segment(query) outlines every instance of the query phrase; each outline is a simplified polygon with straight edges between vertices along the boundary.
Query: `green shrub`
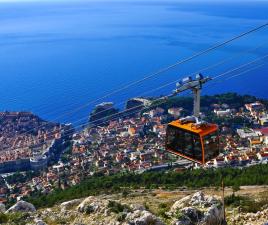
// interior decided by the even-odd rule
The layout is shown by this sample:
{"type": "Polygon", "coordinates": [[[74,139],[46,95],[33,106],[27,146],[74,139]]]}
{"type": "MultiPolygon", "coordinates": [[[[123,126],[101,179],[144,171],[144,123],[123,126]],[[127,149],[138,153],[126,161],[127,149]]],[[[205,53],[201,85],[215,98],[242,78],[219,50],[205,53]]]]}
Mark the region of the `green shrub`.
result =
{"type": "Polygon", "coordinates": [[[242,205],[244,201],[245,202],[246,201],[246,197],[238,196],[234,194],[231,195],[224,198],[225,202],[226,205],[229,206],[237,207],[242,205]]]}
{"type": "Polygon", "coordinates": [[[112,212],[117,213],[123,212],[126,207],[127,206],[125,206],[118,202],[114,201],[109,201],[108,206],[112,212]]]}
{"type": "Polygon", "coordinates": [[[146,202],[144,202],[144,208],[148,211],[150,211],[150,208],[148,203],[146,202]]]}
{"type": "Polygon", "coordinates": [[[179,211],[177,211],[175,217],[176,218],[179,220],[185,217],[185,215],[179,211]]]}
{"type": "Polygon", "coordinates": [[[17,213],[9,213],[4,215],[6,216],[9,223],[19,225],[26,225],[27,223],[27,221],[26,221],[29,216],[29,214],[27,213],[15,212],[17,213]]]}
{"type": "Polygon", "coordinates": [[[166,214],[167,210],[166,208],[160,208],[158,211],[158,215],[165,219],[168,219],[168,215],[166,214]]]}
{"type": "Polygon", "coordinates": [[[231,195],[226,197],[225,198],[225,203],[227,206],[238,207],[239,207],[242,212],[246,212],[247,213],[252,212],[250,213],[255,213],[262,210],[263,207],[268,204],[268,198],[266,197],[262,197],[260,200],[256,201],[255,200],[248,197],[241,196],[237,196],[234,194],[231,195]]]}
{"type": "Polygon", "coordinates": [[[168,205],[165,203],[160,203],[159,206],[159,208],[166,209],[168,208],[168,205]]]}
{"type": "Polygon", "coordinates": [[[125,219],[127,215],[128,214],[124,212],[120,212],[117,217],[117,219],[119,222],[123,222],[125,219]]]}
{"type": "Polygon", "coordinates": [[[122,197],[125,198],[128,196],[130,192],[126,189],[124,189],[122,193],[122,197]]]}
{"type": "Polygon", "coordinates": [[[165,213],[169,211],[171,204],[164,203],[160,203],[158,206],[158,215],[165,219],[167,219],[170,217],[165,213]]]}
{"type": "Polygon", "coordinates": [[[0,224],[3,224],[8,222],[8,216],[6,214],[2,213],[0,213],[0,224]]]}

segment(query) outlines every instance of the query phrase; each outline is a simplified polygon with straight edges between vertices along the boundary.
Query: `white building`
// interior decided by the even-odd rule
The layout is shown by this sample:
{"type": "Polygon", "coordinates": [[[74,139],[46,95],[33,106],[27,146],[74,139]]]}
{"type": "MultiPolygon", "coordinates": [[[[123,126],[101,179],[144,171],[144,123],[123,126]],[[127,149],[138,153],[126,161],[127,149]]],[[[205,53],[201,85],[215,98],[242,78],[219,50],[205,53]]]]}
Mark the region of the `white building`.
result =
{"type": "Polygon", "coordinates": [[[240,137],[241,138],[250,138],[257,137],[261,136],[261,133],[258,131],[254,131],[253,129],[249,128],[240,128],[242,129],[237,129],[237,133],[240,137]]]}
{"type": "Polygon", "coordinates": [[[224,110],[220,110],[214,109],[214,113],[218,116],[222,117],[226,116],[230,116],[231,114],[231,110],[229,109],[224,110]]]}
{"type": "Polygon", "coordinates": [[[163,109],[159,107],[157,107],[157,108],[150,111],[149,112],[150,117],[160,116],[164,113],[164,109],[163,109]]]}
{"type": "Polygon", "coordinates": [[[224,157],[218,157],[213,160],[214,167],[218,167],[216,168],[222,167],[226,165],[224,157]]]}
{"type": "Polygon", "coordinates": [[[259,121],[260,125],[264,126],[268,126],[268,115],[264,115],[266,116],[259,118],[259,121]]]}
{"type": "Polygon", "coordinates": [[[264,145],[265,144],[267,147],[268,145],[268,127],[264,128],[256,130],[256,132],[260,133],[261,137],[261,139],[264,145]]]}
{"type": "Polygon", "coordinates": [[[181,113],[183,110],[183,108],[169,108],[168,111],[169,114],[175,117],[180,117],[181,113]]]}
{"type": "Polygon", "coordinates": [[[268,161],[268,152],[261,152],[263,153],[260,152],[256,154],[258,155],[257,156],[260,161],[268,161]]]}
{"type": "Polygon", "coordinates": [[[259,102],[254,102],[256,103],[246,104],[245,106],[247,110],[249,110],[252,115],[255,113],[253,112],[259,112],[265,109],[264,105],[263,104],[259,102]]]}

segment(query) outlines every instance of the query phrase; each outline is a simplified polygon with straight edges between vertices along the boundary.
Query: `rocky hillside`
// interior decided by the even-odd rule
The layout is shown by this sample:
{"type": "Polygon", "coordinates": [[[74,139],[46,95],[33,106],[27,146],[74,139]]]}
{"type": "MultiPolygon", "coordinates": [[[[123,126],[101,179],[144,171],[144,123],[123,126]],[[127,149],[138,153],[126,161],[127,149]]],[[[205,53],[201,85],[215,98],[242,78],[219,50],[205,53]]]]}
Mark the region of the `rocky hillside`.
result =
{"type": "MultiPolygon", "coordinates": [[[[151,191],[137,190],[130,193],[111,195],[92,196],[82,199],[76,199],[62,203],[51,208],[41,209],[36,210],[32,204],[22,201],[17,203],[6,211],[3,205],[0,208],[2,212],[0,219],[0,224],[31,224],[42,225],[46,224],[51,225],[62,224],[85,225],[91,224],[96,225],[166,225],[221,225],[225,224],[222,204],[220,200],[219,192],[215,195],[209,195],[205,192],[199,191],[195,192],[189,191],[176,191],[169,192],[158,190],[151,191]]],[[[268,220],[268,204],[262,210],[256,213],[248,213],[238,212],[236,208],[227,208],[227,220],[228,224],[241,225],[264,225],[268,220]]]]}

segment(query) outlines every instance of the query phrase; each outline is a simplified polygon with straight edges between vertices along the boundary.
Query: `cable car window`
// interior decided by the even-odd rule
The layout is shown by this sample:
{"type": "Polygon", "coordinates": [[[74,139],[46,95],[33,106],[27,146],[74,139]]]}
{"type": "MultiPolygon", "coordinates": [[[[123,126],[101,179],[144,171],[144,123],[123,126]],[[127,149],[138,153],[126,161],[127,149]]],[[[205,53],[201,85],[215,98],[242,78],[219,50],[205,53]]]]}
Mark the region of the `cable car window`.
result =
{"type": "Polygon", "coordinates": [[[203,137],[204,141],[205,155],[205,161],[208,161],[216,157],[219,153],[219,141],[217,132],[214,132],[214,133],[207,135],[203,137]]]}
{"type": "Polygon", "coordinates": [[[194,135],[194,141],[193,139],[194,143],[194,148],[195,156],[194,156],[197,160],[201,161],[202,159],[202,149],[201,145],[200,138],[198,135],[194,135]]]}
{"type": "Polygon", "coordinates": [[[191,158],[195,160],[202,161],[202,149],[201,145],[200,136],[192,132],[186,131],[186,130],[171,126],[168,126],[167,131],[167,135],[166,144],[167,148],[173,151],[191,158]]]}
{"type": "Polygon", "coordinates": [[[193,148],[193,135],[191,133],[185,132],[184,135],[184,154],[191,157],[194,155],[193,148]]]}
{"type": "Polygon", "coordinates": [[[178,129],[174,129],[173,127],[168,127],[167,132],[166,145],[171,149],[175,151],[175,149],[180,149],[181,147],[182,142],[180,141],[181,135],[182,134],[180,134],[178,129]]]}

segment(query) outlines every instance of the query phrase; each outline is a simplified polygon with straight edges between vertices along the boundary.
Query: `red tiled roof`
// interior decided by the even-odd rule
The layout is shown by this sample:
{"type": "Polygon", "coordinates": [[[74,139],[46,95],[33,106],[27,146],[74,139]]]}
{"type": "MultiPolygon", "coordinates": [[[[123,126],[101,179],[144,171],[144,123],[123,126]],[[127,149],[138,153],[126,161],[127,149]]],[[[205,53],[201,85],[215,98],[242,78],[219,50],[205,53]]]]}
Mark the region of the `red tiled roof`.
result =
{"type": "Polygon", "coordinates": [[[224,158],[220,157],[221,158],[216,158],[216,161],[219,162],[223,162],[224,160],[224,158]]]}
{"type": "Polygon", "coordinates": [[[256,129],[259,131],[264,135],[268,135],[268,127],[265,127],[261,129],[256,129]]]}

